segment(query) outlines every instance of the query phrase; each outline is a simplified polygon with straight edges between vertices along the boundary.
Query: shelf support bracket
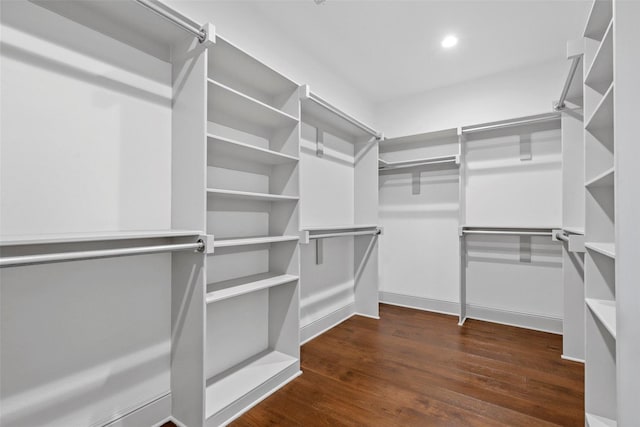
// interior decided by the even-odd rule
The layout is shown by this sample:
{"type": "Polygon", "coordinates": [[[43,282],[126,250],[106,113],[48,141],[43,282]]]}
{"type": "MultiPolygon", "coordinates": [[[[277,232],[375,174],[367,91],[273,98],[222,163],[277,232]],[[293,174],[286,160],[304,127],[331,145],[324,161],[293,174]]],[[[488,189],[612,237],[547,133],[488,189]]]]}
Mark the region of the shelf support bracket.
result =
{"type": "Polygon", "coordinates": [[[316,247],[316,265],[321,265],[323,262],[323,239],[315,239],[316,247]]]}
{"type": "Polygon", "coordinates": [[[532,259],[532,247],[531,236],[525,235],[520,236],[520,262],[527,263],[531,263],[532,259]]]}
{"type": "Polygon", "coordinates": [[[316,156],[319,157],[323,157],[324,153],[324,133],[320,128],[316,128],[316,156]]]}
{"type": "Polygon", "coordinates": [[[532,156],[531,135],[526,133],[525,135],[520,135],[520,145],[519,143],[520,151],[520,161],[528,161],[532,160],[532,156]]]}
{"type": "Polygon", "coordinates": [[[412,175],[412,194],[415,195],[419,195],[421,192],[421,187],[420,183],[421,179],[421,172],[419,171],[415,171],[412,175]]]}

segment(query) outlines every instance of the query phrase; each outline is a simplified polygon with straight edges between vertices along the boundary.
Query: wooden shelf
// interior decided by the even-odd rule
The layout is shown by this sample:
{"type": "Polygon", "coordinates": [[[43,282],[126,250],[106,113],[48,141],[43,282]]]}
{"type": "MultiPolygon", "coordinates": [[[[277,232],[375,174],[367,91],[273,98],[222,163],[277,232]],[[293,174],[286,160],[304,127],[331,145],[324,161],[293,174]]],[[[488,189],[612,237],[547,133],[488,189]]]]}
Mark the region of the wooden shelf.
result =
{"type": "Polygon", "coordinates": [[[584,247],[613,259],[615,259],[615,243],[590,242],[586,242],[584,247]]]}
{"type": "Polygon", "coordinates": [[[298,280],[299,276],[288,274],[266,273],[254,275],[208,284],[207,287],[207,293],[206,300],[207,304],[221,301],[230,298],[288,283],[298,280]]]}
{"type": "Polygon", "coordinates": [[[283,242],[298,241],[300,236],[287,235],[282,236],[271,236],[255,237],[241,238],[214,240],[214,248],[219,247],[226,247],[241,246],[256,245],[274,243],[283,242]]]}
{"type": "Polygon", "coordinates": [[[208,120],[217,123],[234,127],[241,123],[252,126],[258,126],[268,129],[276,129],[295,126],[298,122],[298,119],[288,114],[258,100],[241,93],[212,79],[208,79],[208,120]]]}
{"type": "Polygon", "coordinates": [[[273,101],[269,102],[266,98],[275,100],[287,95],[292,95],[297,92],[299,85],[268,66],[222,37],[217,36],[215,45],[209,49],[208,66],[209,77],[217,79],[223,83],[232,81],[237,84],[229,84],[229,86],[245,88],[249,94],[256,92],[254,97],[262,99],[265,103],[273,105],[273,101]]]}
{"type": "Polygon", "coordinates": [[[65,233],[30,235],[6,235],[0,236],[0,246],[14,246],[25,245],[48,244],[54,244],[107,241],[137,239],[167,238],[197,236],[204,234],[200,231],[188,230],[136,230],[134,231],[94,232],[72,233],[65,233]]]}
{"type": "Polygon", "coordinates": [[[585,186],[589,188],[610,187],[614,186],[614,179],[615,175],[613,166],[611,168],[603,172],[585,183],[585,186]]]}
{"type": "Polygon", "coordinates": [[[596,40],[602,40],[608,26],[611,21],[613,16],[612,1],[610,0],[598,0],[593,2],[584,32],[584,36],[596,40]]]}
{"type": "Polygon", "coordinates": [[[585,416],[588,427],[617,427],[617,422],[608,418],[597,416],[586,412],[585,416]]]}
{"type": "Polygon", "coordinates": [[[215,196],[226,197],[231,197],[239,199],[274,202],[283,201],[295,201],[299,200],[299,197],[295,196],[275,195],[273,194],[230,190],[218,189],[214,188],[207,188],[207,194],[215,196]]]}
{"type": "Polygon", "coordinates": [[[240,159],[251,162],[272,165],[276,165],[290,163],[300,161],[297,157],[292,156],[263,148],[215,135],[209,134],[207,137],[210,149],[212,149],[216,155],[222,155],[240,159]]]}
{"type": "Polygon", "coordinates": [[[611,334],[615,339],[616,335],[616,301],[598,299],[586,298],[585,300],[587,305],[594,314],[611,334]]]}
{"type": "Polygon", "coordinates": [[[572,234],[583,235],[585,234],[585,230],[584,227],[563,227],[562,229],[567,232],[572,234]]]}
{"type": "Polygon", "coordinates": [[[602,94],[610,87],[613,82],[613,22],[610,22],[607,28],[604,36],[586,75],[584,83],[593,89],[602,94]]]}
{"type": "Polygon", "coordinates": [[[603,97],[596,107],[593,113],[587,122],[585,129],[603,143],[612,146],[613,134],[613,116],[614,110],[613,89],[614,87],[612,83],[609,88],[605,93],[603,97]]]}
{"type": "MultiPolygon", "coordinates": [[[[206,394],[206,419],[211,418],[244,396],[249,391],[256,389],[270,380],[297,364],[298,359],[277,351],[268,351],[226,372],[207,381],[206,394]]],[[[254,402],[247,402],[248,406],[254,402]]]]}

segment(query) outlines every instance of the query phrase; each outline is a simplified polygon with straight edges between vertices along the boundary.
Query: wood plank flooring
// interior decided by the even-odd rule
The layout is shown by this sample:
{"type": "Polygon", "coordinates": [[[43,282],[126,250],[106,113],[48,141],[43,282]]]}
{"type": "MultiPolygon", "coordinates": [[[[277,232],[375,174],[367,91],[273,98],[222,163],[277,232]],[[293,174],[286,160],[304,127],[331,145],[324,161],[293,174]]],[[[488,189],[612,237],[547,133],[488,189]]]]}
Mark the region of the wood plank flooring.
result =
{"type": "Polygon", "coordinates": [[[511,426],[584,426],[584,412],[583,365],[560,359],[562,344],[561,336],[472,320],[459,328],[455,317],[381,304],[379,321],[357,316],[346,321],[302,347],[302,375],[231,424],[235,427],[280,426],[511,426]]]}

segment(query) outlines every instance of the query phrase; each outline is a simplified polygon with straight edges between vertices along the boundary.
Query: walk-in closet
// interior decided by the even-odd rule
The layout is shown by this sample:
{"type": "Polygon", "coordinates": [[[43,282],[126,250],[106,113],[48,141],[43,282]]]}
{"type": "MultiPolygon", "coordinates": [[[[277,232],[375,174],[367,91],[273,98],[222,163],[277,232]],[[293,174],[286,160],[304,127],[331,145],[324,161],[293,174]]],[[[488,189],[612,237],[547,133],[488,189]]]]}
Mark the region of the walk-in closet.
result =
{"type": "Polygon", "coordinates": [[[640,0],[473,1],[311,0],[0,0],[0,427],[433,426],[640,426],[640,249],[639,145],[634,131],[640,114],[640,0]]]}

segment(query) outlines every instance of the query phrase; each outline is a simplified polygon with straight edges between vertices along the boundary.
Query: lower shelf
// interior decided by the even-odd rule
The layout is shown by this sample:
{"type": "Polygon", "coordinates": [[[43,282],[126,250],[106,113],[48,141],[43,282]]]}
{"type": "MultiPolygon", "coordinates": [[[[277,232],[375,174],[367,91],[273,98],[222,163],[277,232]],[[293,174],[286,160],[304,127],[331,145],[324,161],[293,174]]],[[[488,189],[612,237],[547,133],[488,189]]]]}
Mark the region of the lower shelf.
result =
{"type": "Polygon", "coordinates": [[[214,247],[227,247],[238,246],[257,245],[262,244],[282,242],[295,241],[299,240],[299,236],[295,235],[286,235],[282,236],[271,236],[253,237],[232,239],[228,239],[214,240],[214,247]]]}
{"type": "Polygon", "coordinates": [[[586,304],[614,338],[616,337],[616,301],[598,299],[586,298],[586,304]]]}
{"type": "Polygon", "coordinates": [[[617,422],[613,420],[606,418],[587,413],[586,414],[586,419],[588,427],[617,427],[617,422]]]}
{"type": "Polygon", "coordinates": [[[299,373],[298,359],[278,351],[268,351],[258,355],[231,369],[208,380],[206,390],[206,411],[207,425],[218,425],[226,422],[252,406],[259,400],[286,383],[299,373]]]}
{"type": "Polygon", "coordinates": [[[212,283],[207,286],[208,290],[206,298],[207,304],[242,295],[248,293],[292,282],[298,280],[298,276],[289,274],[263,273],[215,283],[212,283]]]}

